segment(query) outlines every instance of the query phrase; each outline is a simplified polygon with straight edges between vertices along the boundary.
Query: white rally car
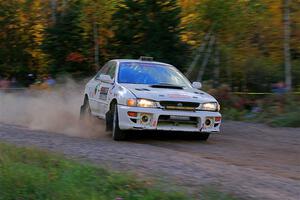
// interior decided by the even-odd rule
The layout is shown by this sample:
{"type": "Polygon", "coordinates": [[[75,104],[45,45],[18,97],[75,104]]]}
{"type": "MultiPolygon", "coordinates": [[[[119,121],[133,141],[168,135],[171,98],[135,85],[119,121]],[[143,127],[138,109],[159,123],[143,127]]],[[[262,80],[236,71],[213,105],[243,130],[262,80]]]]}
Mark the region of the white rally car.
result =
{"type": "Polygon", "coordinates": [[[81,118],[89,119],[92,115],[106,120],[106,130],[112,130],[112,136],[114,140],[124,140],[126,135],[125,130],[155,130],[170,131],[193,132],[199,134],[199,138],[206,141],[211,133],[219,132],[221,121],[220,107],[215,98],[200,90],[201,86],[199,82],[190,83],[181,72],[174,67],[168,64],[159,62],[155,62],[148,58],[138,60],[118,59],[107,62],[96,75],[87,84],[85,88],[83,105],[81,107],[81,118]]]}

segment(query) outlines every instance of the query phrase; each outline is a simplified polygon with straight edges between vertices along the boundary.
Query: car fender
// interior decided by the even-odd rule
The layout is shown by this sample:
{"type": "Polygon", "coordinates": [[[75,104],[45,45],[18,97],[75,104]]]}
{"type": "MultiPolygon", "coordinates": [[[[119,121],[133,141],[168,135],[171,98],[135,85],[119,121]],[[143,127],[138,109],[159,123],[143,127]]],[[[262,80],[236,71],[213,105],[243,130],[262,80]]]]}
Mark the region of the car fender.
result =
{"type": "Polygon", "coordinates": [[[113,87],[112,88],[109,93],[108,102],[107,111],[109,111],[111,103],[114,101],[118,101],[116,102],[120,105],[127,105],[127,100],[131,98],[136,98],[136,96],[129,90],[119,84],[115,83],[113,87]]]}

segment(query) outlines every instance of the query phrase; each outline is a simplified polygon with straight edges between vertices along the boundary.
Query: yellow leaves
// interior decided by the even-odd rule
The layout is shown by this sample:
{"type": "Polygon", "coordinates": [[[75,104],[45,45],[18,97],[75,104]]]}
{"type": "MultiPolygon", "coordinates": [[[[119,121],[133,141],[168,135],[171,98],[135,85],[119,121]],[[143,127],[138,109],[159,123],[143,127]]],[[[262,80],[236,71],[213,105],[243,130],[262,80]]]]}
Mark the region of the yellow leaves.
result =
{"type": "Polygon", "coordinates": [[[42,51],[41,46],[43,44],[45,35],[45,29],[47,25],[47,19],[46,21],[47,14],[43,9],[43,5],[41,1],[37,0],[28,1],[24,0],[18,0],[18,6],[15,12],[17,22],[10,25],[9,24],[10,28],[14,27],[20,36],[18,37],[26,48],[23,51],[27,53],[30,56],[26,59],[29,61],[25,64],[34,71],[46,71],[47,66],[46,65],[47,61],[46,54],[42,51]]]}
{"type": "Polygon", "coordinates": [[[181,36],[181,40],[185,43],[191,46],[195,47],[199,45],[199,41],[192,39],[195,38],[196,38],[196,36],[195,32],[189,31],[185,31],[183,32],[182,32],[181,36]]]}
{"type": "Polygon", "coordinates": [[[179,2],[182,10],[181,17],[181,23],[180,25],[183,30],[180,36],[182,41],[187,44],[195,48],[199,45],[199,41],[201,40],[201,35],[203,35],[202,31],[199,28],[197,24],[199,23],[199,18],[201,18],[200,14],[201,13],[197,12],[196,5],[197,5],[199,1],[193,0],[182,0],[179,2]]]}
{"type": "Polygon", "coordinates": [[[195,14],[195,13],[192,13],[188,14],[184,16],[182,16],[181,22],[183,25],[187,25],[188,23],[195,22],[195,20],[197,20],[198,15],[195,14]]]}
{"type": "Polygon", "coordinates": [[[197,6],[195,5],[201,1],[198,0],[180,0],[180,2],[179,2],[183,10],[184,9],[188,9],[192,7],[197,6]]]}
{"type": "MultiPolygon", "coordinates": [[[[37,45],[39,46],[43,44],[44,38],[44,33],[40,31],[33,32],[32,34],[34,41],[36,44],[37,45]]],[[[41,25],[37,25],[35,26],[39,26],[41,25]]]]}

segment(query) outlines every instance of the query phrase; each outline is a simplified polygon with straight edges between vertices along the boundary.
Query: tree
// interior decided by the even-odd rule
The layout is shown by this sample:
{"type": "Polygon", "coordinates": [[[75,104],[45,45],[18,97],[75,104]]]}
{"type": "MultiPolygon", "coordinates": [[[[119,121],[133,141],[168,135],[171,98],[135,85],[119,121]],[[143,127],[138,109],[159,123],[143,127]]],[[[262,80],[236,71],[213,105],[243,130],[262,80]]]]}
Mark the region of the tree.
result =
{"type": "Polygon", "coordinates": [[[1,30],[0,37],[0,73],[6,76],[15,77],[22,81],[28,73],[44,74],[47,73],[47,67],[46,56],[42,50],[41,47],[44,37],[44,30],[47,23],[45,19],[47,17],[43,12],[43,7],[40,1],[32,0],[20,1],[22,0],[15,0],[11,1],[0,1],[0,17],[0,26],[1,30]]]}
{"type": "Polygon", "coordinates": [[[116,5],[118,4],[119,0],[113,0],[109,1],[103,0],[86,0],[85,7],[83,11],[84,15],[84,22],[81,24],[84,29],[89,41],[89,59],[94,61],[94,65],[97,70],[99,68],[100,62],[104,62],[108,60],[110,56],[107,49],[108,41],[112,34],[111,25],[110,23],[112,14],[115,12],[116,5]]]}
{"type": "Polygon", "coordinates": [[[291,33],[290,28],[290,7],[289,9],[290,4],[290,0],[285,0],[283,1],[284,13],[284,57],[285,75],[285,79],[287,90],[290,91],[292,87],[292,82],[291,65],[291,61],[290,42],[291,33]]]}
{"type": "MultiPolygon", "coordinates": [[[[249,89],[262,92],[267,91],[271,88],[270,85],[283,79],[284,73],[282,69],[283,59],[282,48],[283,44],[282,35],[283,30],[282,21],[282,2],[274,0],[259,1],[255,0],[251,1],[237,0],[208,0],[198,1],[193,6],[193,0],[181,0],[185,9],[183,19],[186,19],[185,23],[186,33],[185,37],[195,40],[195,35],[187,33],[198,31],[198,41],[194,42],[195,58],[188,71],[192,79],[195,79],[197,74],[203,74],[203,79],[208,80],[216,77],[220,77],[220,81],[224,83],[229,83],[240,90],[244,90],[249,89]],[[217,41],[212,51],[209,61],[206,63],[206,54],[211,51],[208,47],[209,41],[214,38],[217,41]],[[213,75],[212,71],[218,72],[220,76],[213,75]],[[212,34],[214,37],[207,37],[212,34]],[[216,69],[218,65],[221,69],[216,69]],[[197,16],[193,15],[198,12],[197,16]]],[[[297,41],[295,26],[298,23],[292,23],[292,38],[293,44],[292,52],[297,52],[297,41]]],[[[294,20],[298,19],[294,16],[294,20]]],[[[298,10],[294,5],[295,10],[298,10]]]]}
{"type": "Polygon", "coordinates": [[[85,35],[84,30],[81,25],[83,16],[82,11],[84,5],[82,0],[70,0],[64,10],[57,14],[56,18],[56,22],[53,26],[48,28],[46,38],[44,45],[44,49],[49,55],[51,59],[51,69],[53,73],[58,73],[65,72],[74,73],[78,72],[87,73],[91,71],[91,68],[87,59],[87,40],[85,35]]]}
{"type": "Polygon", "coordinates": [[[48,65],[47,56],[41,47],[44,41],[45,35],[45,29],[48,24],[47,23],[46,15],[44,13],[44,7],[40,1],[32,0],[28,0],[24,5],[24,13],[25,21],[21,24],[27,24],[23,26],[27,33],[23,33],[24,37],[26,37],[26,41],[27,45],[24,51],[28,53],[28,63],[26,63],[30,70],[30,72],[40,75],[44,75],[48,74],[48,65]]]}
{"type": "Polygon", "coordinates": [[[0,36],[0,76],[4,76],[15,75],[20,71],[20,67],[25,63],[27,58],[26,54],[23,50],[26,45],[23,39],[22,32],[23,24],[21,23],[22,17],[22,13],[20,7],[21,3],[17,0],[10,1],[0,1],[0,31],[1,29],[0,36]]]}
{"type": "Polygon", "coordinates": [[[117,11],[113,16],[112,20],[114,28],[114,41],[113,39],[115,54],[119,57],[126,57],[137,58],[142,55],[153,56],[155,59],[173,64],[179,67],[183,67],[185,65],[186,57],[185,45],[181,42],[180,37],[181,28],[179,28],[180,22],[180,8],[175,0],[128,0],[121,3],[117,11]]]}

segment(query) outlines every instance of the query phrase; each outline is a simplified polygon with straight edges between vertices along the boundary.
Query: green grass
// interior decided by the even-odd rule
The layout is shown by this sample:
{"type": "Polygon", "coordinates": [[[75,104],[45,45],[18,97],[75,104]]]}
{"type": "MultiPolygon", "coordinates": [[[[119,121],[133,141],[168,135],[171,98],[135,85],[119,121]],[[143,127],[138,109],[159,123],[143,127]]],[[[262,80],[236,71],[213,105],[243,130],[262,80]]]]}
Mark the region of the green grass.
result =
{"type": "Polygon", "coordinates": [[[0,200],[13,199],[57,199],[81,199],[94,199],[113,200],[119,197],[126,199],[143,199],[148,200],[161,199],[165,200],[174,199],[189,199],[182,194],[178,193],[169,193],[160,191],[152,188],[146,183],[137,181],[128,175],[118,173],[114,173],[91,165],[77,163],[73,161],[67,160],[62,157],[33,149],[23,148],[17,148],[13,146],[5,144],[0,144],[0,200]]]}
{"type": "Polygon", "coordinates": [[[271,119],[268,123],[269,124],[272,126],[279,127],[300,127],[300,109],[298,108],[288,113],[285,113],[275,117],[271,119]]]}
{"type": "MultiPolygon", "coordinates": [[[[125,200],[133,200],[137,199],[150,200],[171,200],[192,199],[182,193],[171,191],[158,189],[153,185],[147,182],[137,181],[133,177],[126,174],[112,172],[89,164],[84,164],[66,159],[63,157],[39,150],[14,146],[0,143],[0,200],[20,199],[49,200],[53,199],[58,200],[62,199],[79,200],[85,199],[114,200],[119,197],[125,200]]],[[[214,192],[210,194],[203,193],[203,199],[216,200],[224,200],[222,193],[214,192]]],[[[226,197],[226,200],[233,199],[226,197]]]]}

